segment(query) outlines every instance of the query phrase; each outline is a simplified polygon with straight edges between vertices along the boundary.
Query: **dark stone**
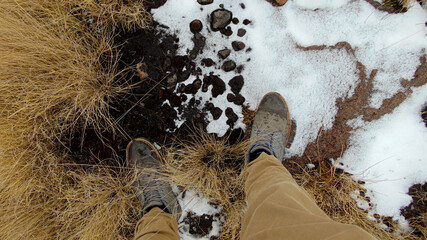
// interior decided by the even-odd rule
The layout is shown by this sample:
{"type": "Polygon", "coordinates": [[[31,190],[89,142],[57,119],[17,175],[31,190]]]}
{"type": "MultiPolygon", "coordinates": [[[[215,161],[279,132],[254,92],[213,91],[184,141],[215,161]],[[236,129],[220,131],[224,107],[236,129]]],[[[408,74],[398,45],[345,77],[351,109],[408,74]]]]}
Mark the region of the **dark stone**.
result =
{"type": "Polygon", "coordinates": [[[246,34],[246,30],[241,28],[237,31],[239,32],[236,34],[240,37],[242,37],[246,34]]]}
{"type": "Polygon", "coordinates": [[[223,29],[219,31],[224,35],[228,37],[232,35],[233,34],[233,30],[232,32],[231,27],[227,27],[226,29],[223,29]]]}
{"type": "Polygon", "coordinates": [[[211,13],[211,27],[213,31],[216,31],[224,29],[228,26],[231,21],[232,17],[232,12],[229,11],[224,9],[217,9],[211,13]]]}
{"type": "Polygon", "coordinates": [[[221,69],[225,71],[226,72],[228,72],[234,70],[236,67],[236,63],[232,60],[227,60],[229,61],[225,61],[222,66],[221,69]]]}
{"type": "Polygon", "coordinates": [[[215,75],[208,75],[210,76],[206,76],[203,80],[202,92],[207,92],[209,86],[212,85],[212,96],[215,98],[219,95],[223,94],[225,91],[226,87],[224,81],[217,76],[215,75]]]}
{"type": "Polygon", "coordinates": [[[238,24],[239,23],[239,19],[237,18],[233,18],[232,21],[233,24],[238,24]]]}
{"type": "Polygon", "coordinates": [[[230,93],[228,94],[227,95],[227,100],[230,102],[234,102],[236,98],[236,96],[234,94],[230,93]]]}
{"type": "Polygon", "coordinates": [[[217,64],[210,58],[205,58],[201,60],[202,65],[207,66],[205,67],[210,67],[217,64]]]}
{"type": "Polygon", "coordinates": [[[193,44],[194,42],[194,47],[190,52],[190,57],[191,59],[195,59],[199,53],[201,53],[203,49],[205,46],[206,38],[202,35],[199,33],[195,33],[193,37],[192,38],[193,44]]]}
{"type": "Polygon", "coordinates": [[[245,98],[240,94],[236,94],[236,97],[234,102],[236,105],[240,105],[242,106],[245,101],[245,98]]]}
{"type": "Polygon", "coordinates": [[[222,51],[221,49],[218,53],[219,56],[223,59],[227,58],[230,54],[231,52],[231,50],[229,49],[223,49],[222,51]]]}
{"type": "Polygon", "coordinates": [[[235,51],[239,51],[245,48],[245,44],[243,42],[239,41],[233,41],[232,44],[232,46],[235,51]]]}
{"type": "Polygon", "coordinates": [[[221,108],[215,107],[211,109],[210,112],[212,115],[214,120],[218,120],[221,116],[223,112],[223,110],[219,109],[221,108]]]}
{"type": "Polygon", "coordinates": [[[231,128],[238,119],[238,116],[236,115],[232,109],[233,108],[227,108],[225,112],[226,115],[228,119],[226,122],[231,128]]]}
{"type": "Polygon", "coordinates": [[[243,21],[244,26],[245,25],[248,25],[252,22],[250,20],[246,19],[243,21]]]}
{"type": "Polygon", "coordinates": [[[213,3],[213,0],[197,0],[198,3],[202,5],[207,5],[213,3]]]}
{"type": "Polygon", "coordinates": [[[245,4],[244,3],[240,3],[241,8],[244,9],[245,9],[245,4]]]}
{"type": "Polygon", "coordinates": [[[239,65],[237,68],[237,73],[239,73],[239,74],[243,71],[244,67],[243,65],[239,65]]]}
{"type": "Polygon", "coordinates": [[[220,4],[219,6],[220,8],[224,8],[224,4],[220,4]]]}
{"type": "Polygon", "coordinates": [[[252,50],[253,49],[249,47],[246,51],[247,52],[251,52],[252,50]]]}
{"type": "Polygon", "coordinates": [[[243,76],[239,75],[235,77],[234,77],[230,80],[228,84],[231,88],[231,90],[234,94],[238,94],[241,90],[244,84],[244,80],[243,76]]]}
{"type": "Polygon", "coordinates": [[[195,20],[193,20],[190,24],[190,29],[192,33],[197,33],[201,31],[203,27],[203,25],[201,21],[197,19],[195,20]]]}
{"type": "Polygon", "coordinates": [[[196,92],[200,89],[201,85],[201,81],[200,79],[196,79],[193,83],[186,86],[185,87],[183,91],[184,93],[189,94],[193,94],[198,93],[196,92]]]}

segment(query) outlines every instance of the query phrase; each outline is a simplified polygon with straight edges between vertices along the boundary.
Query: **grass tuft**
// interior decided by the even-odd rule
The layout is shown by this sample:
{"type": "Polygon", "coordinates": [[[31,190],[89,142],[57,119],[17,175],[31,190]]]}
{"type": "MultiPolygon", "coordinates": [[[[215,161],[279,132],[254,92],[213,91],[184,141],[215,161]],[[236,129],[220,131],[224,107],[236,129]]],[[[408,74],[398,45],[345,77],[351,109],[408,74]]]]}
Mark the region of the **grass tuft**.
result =
{"type": "Polygon", "coordinates": [[[60,142],[76,128],[92,127],[101,130],[107,128],[114,129],[115,125],[109,115],[109,104],[120,94],[126,93],[130,86],[118,84],[120,73],[116,71],[117,59],[114,55],[115,50],[112,46],[111,37],[107,32],[95,32],[86,21],[73,13],[77,5],[70,1],[37,0],[31,1],[16,0],[0,2],[0,95],[0,239],[126,239],[132,236],[134,224],[137,218],[135,213],[137,208],[127,175],[120,171],[113,171],[101,166],[89,168],[76,165],[58,146],[67,142],[60,142]]]}
{"type": "Polygon", "coordinates": [[[225,222],[222,227],[220,239],[237,239],[240,231],[240,221],[246,205],[245,201],[243,167],[244,169],[244,157],[249,145],[247,141],[237,143],[236,145],[230,146],[226,140],[220,140],[201,131],[193,134],[193,140],[190,142],[179,142],[172,147],[166,150],[164,158],[166,163],[165,170],[168,180],[181,187],[185,190],[193,188],[207,197],[215,203],[223,207],[222,213],[225,218],[225,222]]]}

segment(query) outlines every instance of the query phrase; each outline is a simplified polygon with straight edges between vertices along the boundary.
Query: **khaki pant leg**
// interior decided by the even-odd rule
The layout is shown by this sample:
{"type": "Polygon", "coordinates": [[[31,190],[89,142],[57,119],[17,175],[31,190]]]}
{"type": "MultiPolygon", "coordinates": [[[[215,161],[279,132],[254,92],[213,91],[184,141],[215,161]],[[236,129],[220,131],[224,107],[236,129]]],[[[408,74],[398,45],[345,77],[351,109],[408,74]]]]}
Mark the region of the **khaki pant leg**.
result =
{"type": "Polygon", "coordinates": [[[294,240],[305,239],[338,239],[350,240],[375,239],[375,238],[357,226],[339,223],[332,220],[320,209],[306,191],[299,187],[291,175],[286,169],[275,157],[262,153],[257,159],[249,164],[246,171],[247,177],[245,185],[245,191],[248,203],[248,209],[243,219],[242,225],[241,236],[241,240],[254,239],[266,240],[277,239],[290,239],[294,240]]]}
{"type": "Polygon", "coordinates": [[[178,225],[176,220],[173,215],[163,212],[160,208],[156,207],[152,209],[141,218],[137,224],[135,235],[135,240],[179,240],[180,238],[178,234],[178,225]]]}

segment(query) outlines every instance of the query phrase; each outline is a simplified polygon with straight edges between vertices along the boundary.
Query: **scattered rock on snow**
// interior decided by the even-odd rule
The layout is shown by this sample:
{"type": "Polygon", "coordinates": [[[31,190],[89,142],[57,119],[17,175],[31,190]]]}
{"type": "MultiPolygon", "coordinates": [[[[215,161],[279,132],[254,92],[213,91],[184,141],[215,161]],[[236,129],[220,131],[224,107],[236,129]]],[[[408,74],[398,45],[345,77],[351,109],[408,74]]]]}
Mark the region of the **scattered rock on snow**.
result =
{"type": "Polygon", "coordinates": [[[197,0],[199,4],[203,5],[207,5],[213,3],[213,0],[197,0]]]}
{"type": "Polygon", "coordinates": [[[227,27],[226,29],[223,29],[219,31],[224,35],[228,37],[232,35],[233,34],[233,30],[232,32],[231,27],[227,27]]]}
{"type": "Polygon", "coordinates": [[[232,44],[232,46],[235,51],[239,51],[245,48],[245,44],[243,42],[239,41],[233,41],[232,44]]]}
{"type": "Polygon", "coordinates": [[[196,92],[200,89],[201,85],[201,81],[200,79],[196,79],[193,83],[186,86],[185,87],[183,91],[184,93],[189,94],[193,94],[198,93],[196,92]]]}
{"type": "Polygon", "coordinates": [[[226,72],[228,72],[234,70],[236,67],[236,63],[232,60],[227,60],[229,61],[225,61],[221,68],[226,72]]]}
{"type": "Polygon", "coordinates": [[[230,93],[227,95],[227,100],[230,102],[234,102],[236,98],[236,96],[234,94],[230,93]]]}
{"type": "Polygon", "coordinates": [[[223,59],[225,59],[230,55],[231,51],[230,49],[222,49],[224,50],[220,50],[218,53],[219,56],[223,59]]]}
{"type": "Polygon", "coordinates": [[[245,103],[245,98],[240,94],[236,94],[236,98],[234,102],[236,105],[243,105],[244,101],[245,103]]]}
{"type": "Polygon", "coordinates": [[[207,108],[212,115],[214,120],[218,120],[221,117],[223,110],[222,110],[219,108],[214,106],[214,104],[210,103],[207,106],[207,108]]]}
{"type": "Polygon", "coordinates": [[[239,76],[234,77],[230,80],[228,84],[231,88],[231,90],[234,94],[238,94],[241,90],[243,86],[244,82],[244,80],[243,76],[239,75],[239,76]]]}
{"type": "Polygon", "coordinates": [[[228,119],[226,122],[231,128],[238,119],[238,116],[236,115],[232,109],[233,108],[227,108],[225,112],[226,115],[228,119]]]}
{"type": "Polygon", "coordinates": [[[206,76],[203,80],[202,92],[207,92],[209,86],[212,85],[212,96],[215,98],[220,95],[224,93],[226,88],[224,81],[217,76],[215,75],[208,75],[210,76],[206,76]]]}
{"type": "Polygon", "coordinates": [[[239,19],[237,18],[233,18],[232,20],[233,24],[238,24],[239,23],[239,19]]]}
{"type": "Polygon", "coordinates": [[[246,34],[246,30],[241,28],[237,31],[239,32],[236,34],[240,37],[242,37],[246,34]]]}
{"type": "Polygon", "coordinates": [[[246,19],[243,21],[244,26],[245,25],[248,25],[252,22],[250,20],[246,19]]]}
{"type": "Polygon", "coordinates": [[[216,31],[224,29],[231,21],[232,17],[232,12],[229,11],[224,9],[217,9],[211,13],[211,26],[212,30],[216,31]]]}
{"type": "Polygon", "coordinates": [[[201,21],[197,19],[195,20],[193,20],[190,24],[190,29],[192,33],[197,33],[201,31],[203,27],[203,25],[201,21]]]}
{"type": "Polygon", "coordinates": [[[207,66],[205,67],[210,67],[217,64],[210,58],[205,58],[201,60],[202,65],[207,66]]]}

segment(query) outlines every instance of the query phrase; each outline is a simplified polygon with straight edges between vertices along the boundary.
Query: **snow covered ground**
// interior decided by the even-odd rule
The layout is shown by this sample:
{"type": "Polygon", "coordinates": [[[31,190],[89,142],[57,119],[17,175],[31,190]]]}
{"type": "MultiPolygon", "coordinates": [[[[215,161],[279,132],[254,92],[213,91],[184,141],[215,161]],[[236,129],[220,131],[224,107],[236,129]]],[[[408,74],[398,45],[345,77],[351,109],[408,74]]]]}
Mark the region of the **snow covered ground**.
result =
{"type": "MultiPolygon", "coordinates": [[[[234,128],[245,128],[241,121],[243,117],[241,107],[227,101],[227,94],[232,92],[227,82],[237,75],[243,75],[244,83],[241,93],[245,98],[245,104],[253,110],[263,95],[271,91],[277,91],[285,97],[297,127],[295,138],[287,153],[287,157],[302,155],[307,145],[315,140],[320,129],[330,130],[338,110],[335,100],[352,96],[359,81],[358,62],[365,66],[365,72],[368,76],[374,69],[378,70],[373,82],[374,93],[370,96],[368,107],[380,108],[384,100],[404,90],[402,79],[411,80],[420,62],[420,57],[425,56],[427,44],[426,11],[417,4],[406,13],[390,14],[376,9],[365,0],[290,0],[282,7],[274,7],[265,0],[236,1],[232,0],[215,1],[208,5],[201,5],[195,0],[168,0],[165,5],[152,11],[156,21],[169,27],[169,32],[177,35],[180,40],[178,54],[186,55],[194,46],[189,25],[195,18],[203,22],[202,35],[206,37],[206,47],[194,61],[200,65],[204,57],[223,63],[216,53],[225,48],[232,49],[231,41],[243,41],[247,47],[241,51],[232,51],[229,58],[245,68],[241,73],[222,71],[219,66],[201,67],[203,75],[213,72],[226,82],[226,92],[213,99],[210,92],[197,91],[196,97],[201,99],[201,108],[207,101],[222,109],[231,108],[240,117],[234,128]],[[228,37],[218,32],[211,31],[209,24],[211,12],[220,8],[220,4],[233,13],[233,17],[238,18],[240,23],[229,25],[234,34],[228,37]],[[341,42],[348,42],[352,50],[331,47],[341,42]],[[242,37],[235,35],[241,27],[247,33],[242,37]],[[303,50],[309,46],[326,46],[315,50],[303,50]],[[243,24],[244,19],[251,20],[248,25],[243,24]]],[[[427,129],[419,115],[427,100],[427,85],[412,89],[413,94],[391,113],[371,122],[364,122],[361,115],[347,123],[354,128],[350,138],[349,147],[339,160],[347,172],[354,174],[354,178],[364,180],[372,205],[371,212],[401,220],[400,209],[412,202],[408,192],[410,185],[427,182],[427,129]]],[[[223,114],[216,121],[209,115],[208,131],[222,135],[228,130],[227,117],[223,114]]],[[[192,83],[196,78],[191,76],[185,83],[192,83]]]]}

